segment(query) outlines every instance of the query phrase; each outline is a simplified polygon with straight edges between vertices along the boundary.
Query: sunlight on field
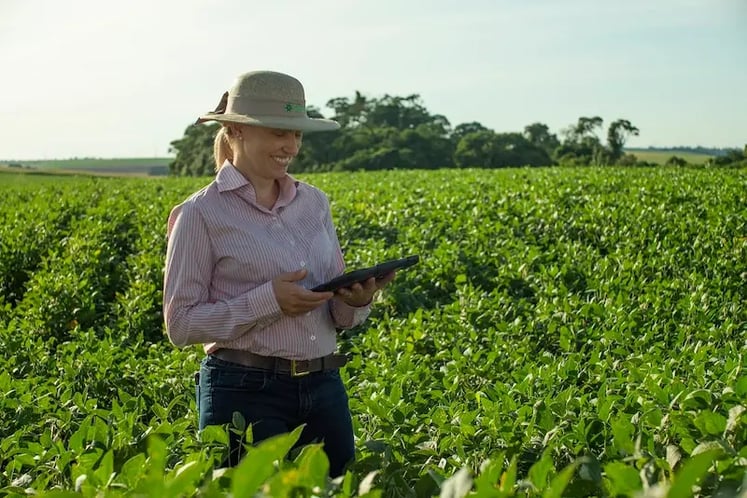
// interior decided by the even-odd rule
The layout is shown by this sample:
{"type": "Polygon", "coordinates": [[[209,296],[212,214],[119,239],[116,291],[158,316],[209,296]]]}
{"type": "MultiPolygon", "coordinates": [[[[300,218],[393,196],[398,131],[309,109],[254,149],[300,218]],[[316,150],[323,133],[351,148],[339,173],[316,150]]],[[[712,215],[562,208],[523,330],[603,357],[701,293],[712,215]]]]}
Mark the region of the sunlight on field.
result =
{"type": "Polygon", "coordinates": [[[685,152],[673,150],[671,151],[658,151],[636,150],[631,150],[627,152],[634,155],[640,160],[657,164],[665,164],[671,157],[675,156],[683,159],[690,164],[704,164],[707,160],[713,156],[709,155],[685,152]]]}
{"type": "Polygon", "coordinates": [[[12,161],[0,162],[0,173],[4,170],[14,170],[22,173],[35,172],[71,172],[72,174],[83,173],[113,176],[164,176],[168,174],[168,166],[173,158],[118,158],[108,159],[92,158],[76,159],[12,161]]]}
{"type": "MultiPolygon", "coordinates": [[[[266,466],[270,496],[288,496],[281,486],[327,489],[321,496],[342,497],[372,472],[383,496],[430,496],[444,479],[463,480],[472,473],[478,496],[495,496],[495,482],[503,482],[501,496],[632,496],[647,487],[703,477],[709,492],[735,489],[742,481],[747,435],[747,383],[741,358],[747,324],[746,243],[734,235],[747,233],[747,170],[618,167],[413,171],[298,175],[328,193],[348,266],[357,267],[408,254],[421,254],[421,264],[399,275],[379,297],[367,323],[340,335],[340,348],[353,359],[341,373],[349,388],[359,456],[342,485],[325,481],[324,455],[318,446],[282,461],[283,451],[266,447],[246,459],[245,467],[266,466]]],[[[0,180],[0,341],[5,351],[0,363],[0,401],[0,495],[14,482],[35,490],[83,488],[85,496],[102,496],[113,487],[143,496],[192,496],[198,486],[210,497],[243,483],[236,472],[220,480],[204,479],[225,450],[225,431],[218,427],[197,436],[193,375],[203,354],[197,348],[175,349],[164,337],[161,304],[166,220],[171,207],[205,184],[206,178],[128,179],[23,176],[16,185],[0,180]]]]}

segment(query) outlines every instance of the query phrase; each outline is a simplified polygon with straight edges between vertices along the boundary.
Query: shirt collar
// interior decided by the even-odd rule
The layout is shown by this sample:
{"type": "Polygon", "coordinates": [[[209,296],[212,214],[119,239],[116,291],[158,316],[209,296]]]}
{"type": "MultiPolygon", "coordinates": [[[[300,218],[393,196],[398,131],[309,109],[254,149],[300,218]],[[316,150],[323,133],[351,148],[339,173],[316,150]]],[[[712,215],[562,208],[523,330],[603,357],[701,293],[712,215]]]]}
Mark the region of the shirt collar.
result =
{"type": "MultiPolygon", "coordinates": [[[[219,192],[224,192],[238,189],[248,185],[250,189],[250,195],[254,200],[255,196],[254,187],[236,168],[229,160],[225,160],[216,177],[217,188],[219,192]]],[[[298,182],[291,175],[287,174],[279,180],[280,192],[274,208],[287,206],[296,197],[298,182]]]]}
{"type": "Polygon", "coordinates": [[[219,192],[223,192],[237,189],[250,183],[235,167],[229,160],[225,160],[222,166],[219,170],[216,177],[216,181],[219,192]]]}

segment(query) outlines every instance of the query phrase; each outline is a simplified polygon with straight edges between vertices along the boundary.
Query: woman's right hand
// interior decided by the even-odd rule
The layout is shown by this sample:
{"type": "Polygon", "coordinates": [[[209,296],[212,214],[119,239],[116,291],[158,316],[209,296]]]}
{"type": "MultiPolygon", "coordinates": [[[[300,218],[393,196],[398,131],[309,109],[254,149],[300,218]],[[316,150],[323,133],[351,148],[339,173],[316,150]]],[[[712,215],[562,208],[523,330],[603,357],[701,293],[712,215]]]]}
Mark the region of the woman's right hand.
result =
{"type": "Polygon", "coordinates": [[[279,305],[283,313],[289,316],[297,316],[309,312],[323,304],[334,296],[334,292],[314,292],[306,289],[296,283],[306,277],[307,273],[306,268],[292,272],[282,273],[272,280],[273,290],[279,305]]]}

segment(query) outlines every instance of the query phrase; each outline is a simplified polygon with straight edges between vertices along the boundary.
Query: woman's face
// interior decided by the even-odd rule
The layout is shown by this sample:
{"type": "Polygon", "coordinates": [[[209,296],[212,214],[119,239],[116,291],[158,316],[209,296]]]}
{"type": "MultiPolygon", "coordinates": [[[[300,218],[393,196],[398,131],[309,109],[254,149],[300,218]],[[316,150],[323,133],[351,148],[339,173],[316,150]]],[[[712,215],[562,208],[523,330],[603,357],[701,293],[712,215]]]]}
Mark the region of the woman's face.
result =
{"type": "Polygon", "coordinates": [[[243,162],[249,170],[255,174],[268,178],[281,178],[286,175],[289,164],[298,153],[302,143],[302,132],[298,131],[242,125],[239,131],[242,137],[240,154],[236,156],[237,162],[243,162]]]}

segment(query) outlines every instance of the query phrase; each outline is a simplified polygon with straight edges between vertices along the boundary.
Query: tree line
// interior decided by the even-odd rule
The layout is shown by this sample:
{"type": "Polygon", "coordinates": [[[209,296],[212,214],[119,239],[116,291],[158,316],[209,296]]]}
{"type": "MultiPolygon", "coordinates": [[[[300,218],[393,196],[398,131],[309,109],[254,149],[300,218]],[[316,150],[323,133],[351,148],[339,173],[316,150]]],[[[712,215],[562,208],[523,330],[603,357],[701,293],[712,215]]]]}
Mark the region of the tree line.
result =
{"type": "MultiPolygon", "coordinates": [[[[623,152],[628,137],[639,135],[639,129],[626,119],[617,119],[608,125],[605,132],[603,118],[596,116],[583,116],[556,136],[545,123],[537,122],[527,125],[522,132],[497,132],[477,122],[462,123],[452,127],[446,116],[429,112],[418,94],[403,96],[384,95],[378,98],[367,97],[356,91],[353,97],[339,97],[329,100],[325,106],[333,111],[330,117],[341,124],[341,130],[330,133],[312,133],[304,136],[302,148],[293,166],[294,172],[318,172],[393,169],[398,168],[421,169],[483,167],[492,168],[565,164],[576,165],[608,165],[637,163],[635,156],[623,152]]],[[[170,174],[181,176],[213,175],[214,165],[212,155],[213,139],[220,125],[212,123],[188,126],[182,138],[172,141],[170,151],[176,156],[169,166],[170,174]]],[[[307,113],[312,117],[325,117],[319,109],[311,107],[307,113]]]]}

